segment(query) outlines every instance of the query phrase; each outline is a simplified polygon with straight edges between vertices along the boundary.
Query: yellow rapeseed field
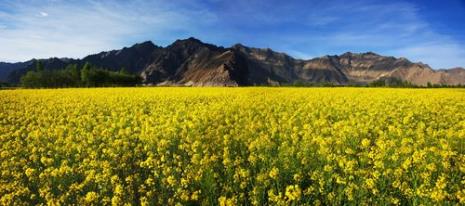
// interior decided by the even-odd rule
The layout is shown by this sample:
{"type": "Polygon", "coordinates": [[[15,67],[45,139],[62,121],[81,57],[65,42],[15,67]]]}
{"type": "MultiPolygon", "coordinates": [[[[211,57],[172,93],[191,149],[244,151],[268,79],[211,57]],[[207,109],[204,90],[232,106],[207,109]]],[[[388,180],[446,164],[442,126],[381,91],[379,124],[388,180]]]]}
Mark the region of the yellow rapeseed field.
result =
{"type": "Polygon", "coordinates": [[[0,91],[0,199],[1,205],[27,205],[38,204],[61,205],[177,205],[343,205],[412,205],[465,204],[465,89],[380,89],[358,88],[102,88],[98,89],[15,90],[0,91]]]}

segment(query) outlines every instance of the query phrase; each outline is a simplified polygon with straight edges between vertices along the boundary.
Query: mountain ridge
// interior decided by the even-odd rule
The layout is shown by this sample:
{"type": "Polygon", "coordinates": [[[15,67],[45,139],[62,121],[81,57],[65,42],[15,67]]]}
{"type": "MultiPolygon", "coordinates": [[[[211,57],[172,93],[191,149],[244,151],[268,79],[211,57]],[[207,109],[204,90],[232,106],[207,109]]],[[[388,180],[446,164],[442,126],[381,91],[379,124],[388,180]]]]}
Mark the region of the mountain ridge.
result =
{"type": "Polygon", "coordinates": [[[365,84],[385,78],[395,78],[418,85],[436,84],[461,85],[465,84],[465,69],[460,67],[435,70],[428,65],[420,62],[412,62],[404,57],[383,56],[373,52],[357,53],[348,52],[338,55],[327,55],[310,59],[299,59],[282,52],[276,52],[269,48],[260,48],[248,47],[239,43],[227,48],[203,42],[198,39],[191,37],[187,39],[179,39],[164,47],[158,46],[150,41],[141,42],[121,49],[101,52],[89,55],[81,59],[53,58],[16,63],[0,63],[0,80],[17,83],[22,75],[32,69],[35,61],[42,61],[46,69],[60,69],[69,64],[75,64],[82,65],[87,62],[100,67],[116,70],[123,68],[142,77],[144,84],[151,85],[217,86],[287,85],[297,83],[328,83],[340,85],[357,84],[365,84]]]}

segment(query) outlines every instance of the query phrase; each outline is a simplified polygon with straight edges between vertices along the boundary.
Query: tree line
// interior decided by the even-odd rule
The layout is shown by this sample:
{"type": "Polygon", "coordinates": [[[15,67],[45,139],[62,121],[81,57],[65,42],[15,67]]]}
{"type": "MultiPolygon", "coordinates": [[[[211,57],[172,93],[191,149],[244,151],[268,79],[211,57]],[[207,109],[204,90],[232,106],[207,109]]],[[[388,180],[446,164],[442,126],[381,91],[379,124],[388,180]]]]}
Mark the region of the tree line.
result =
{"type": "Polygon", "coordinates": [[[384,78],[371,82],[366,86],[371,87],[385,87],[406,88],[465,88],[465,85],[460,84],[456,85],[440,84],[434,84],[430,82],[428,82],[426,86],[422,85],[417,85],[410,82],[399,79],[397,78],[391,77],[389,78],[384,78]]]}
{"type": "Polygon", "coordinates": [[[134,86],[141,83],[141,79],[138,75],[129,73],[125,68],[122,68],[118,71],[113,71],[93,65],[89,63],[85,63],[82,67],[76,64],[70,64],[62,69],[45,69],[43,63],[39,61],[37,61],[33,70],[29,71],[20,78],[20,85],[27,88],[52,88],[75,87],[97,87],[120,86],[134,86]]]}
{"type": "Polygon", "coordinates": [[[456,85],[439,84],[435,84],[428,82],[427,85],[418,85],[398,78],[392,77],[382,78],[371,82],[366,84],[356,83],[341,84],[337,84],[332,82],[307,82],[297,81],[290,84],[284,84],[280,86],[293,87],[375,87],[398,88],[465,88],[465,85],[460,84],[456,85]]]}

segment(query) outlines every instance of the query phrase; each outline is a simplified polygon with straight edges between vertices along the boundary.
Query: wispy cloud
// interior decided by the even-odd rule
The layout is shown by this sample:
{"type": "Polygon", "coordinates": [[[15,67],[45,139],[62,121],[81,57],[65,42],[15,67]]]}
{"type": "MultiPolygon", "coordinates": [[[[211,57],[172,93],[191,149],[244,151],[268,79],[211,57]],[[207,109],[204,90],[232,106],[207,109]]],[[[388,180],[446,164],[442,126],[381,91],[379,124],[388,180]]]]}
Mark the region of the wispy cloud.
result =
{"type": "Polygon", "coordinates": [[[390,53],[397,56],[402,56],[406,54],[412,59],[417,61],[421,61],[428,64],[433,66],[437,69],[443,69],[457,67],[464,67],[465,63],[465,51],[462,45],[457,44],[452,42],[426,42],[428,43],[408,46],[389,52],[390,53]]]}
{"type": "Polygon", "coordinates": [[[420,15],[421,10],[414,4],[402,2],[376,2],[368,3],[364,1],[352,1],[346,4],[335,4],[331,1],[334,4],[322,5],[309,16],[315,18],[314,22],[318,22],[319,17],[323,24],[308,24],[307,29],[311,31],[322,25],[327,31],[308,32],[304,35],[298,33],[282,38],[276,36],[287,44],[281,49],[287,49],[290,53],[300,57],[314,57],[329,54],[339,54],[348,51],[360,52],[373,51],[386,55],[403,56],[415,61],[421,61],[428,64],[434,68],[446,68],[460,66],[465,66],[465,48],[461,42],[446,34],[439,33],[425,20],[420,15]],[[330,19],[327,23],[324,19],[330,19]]]}
{"type": "Polygon", "coordinates": [[[160,45],[166,45],[176,39],[194,36],[208,42],[228,46],[238,42],[255,47],[267,47],[286,52],[299,58],[307,58],[330,54],[339,54],[347,51],[360,52],[373,51],[381,54],[400,56],[430,64],[434,68],[465,66],[465,43],[444,31],[439,32],[424,16],[424,8],[409,1],[354,0],[349,2],[341,0],[322,1],[312,0],[239,0],[233,1],[211,0],[160,0],[146,1],[142,0],[126,1],[111,0],[107,1],[90,0],[76,1],[50,0],[0,1],[0,61],[14,61],[55,56],[66,57],[79,57],[105,50],[120,48],[140,41],[151,40],[160,45]]]}
{"type": "Polygon", "coordinates": [[[0,12],[0,40],[0,61],[20,61],[32,58],[46,58],[54,56],[65,57],[82,57],[88,54],[121,47],[144,40],[153,40],[161,44],[171,41],[187,31],[194,31],[199,24],[193,15],[200,19],[206,18],[213,19],[209,13],[201,10],[192,10],[176,9],[169,3],[161,1],[132,1],[125,3],[114,1],[81,1],[77,2],[69,1],[51,1],[47,2],[39,1],[27,4],[23,2],[0,2],[0,8],[9,9],[9,12],[0,12]]]}
{"type": "Polygon", "coordinates": [[[46,17],[48,16],[48,13],[42,11],[38,13],[41,15],[39,16],[46,17]]]}

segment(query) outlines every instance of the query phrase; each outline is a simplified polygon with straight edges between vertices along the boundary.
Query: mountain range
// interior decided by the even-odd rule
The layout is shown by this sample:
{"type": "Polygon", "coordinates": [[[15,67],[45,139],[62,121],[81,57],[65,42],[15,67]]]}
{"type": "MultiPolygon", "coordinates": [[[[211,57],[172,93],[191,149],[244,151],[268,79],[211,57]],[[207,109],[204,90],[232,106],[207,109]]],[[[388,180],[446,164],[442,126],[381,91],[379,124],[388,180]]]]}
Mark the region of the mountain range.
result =
{"type": "MultiPolygon", "coordinates": [[[[338,85],[359,84],[367,84],[371,82],[388,78],[395,78],[418,85],[436,84],[455,85],[465,85],[465,68],[458,68],[435,70],[426,64],[412,62],[405,58],[397,58],[389,56],[382,56],[373,52],[361,53],[353,53],[349,52],[339,55],[328,55],[307,60],[294,58],[284,53],[274,51],[270,49],[253,48],[238,44],[228,48],[206,43],[192,37],[187,39],[179,40],[165,47],[157,46],[150,41],[144,42],[118,50],[107,51],[87,56],[81,59],[59,58],[40,59],[46,69],[60,69],[69,64],[83,65],[87,62],[100,67],[116,70],[123,68],[142,77],[144,85],[219,86],[285,85],[300,83],[329,83],[338,85]]],[[[18,83],[21,76],[30,70],[34,69],[34,62],[38,61],[34,59],[26,62],[10,63],[0,63],[0,81],[12,83],[18,83]]]]}

